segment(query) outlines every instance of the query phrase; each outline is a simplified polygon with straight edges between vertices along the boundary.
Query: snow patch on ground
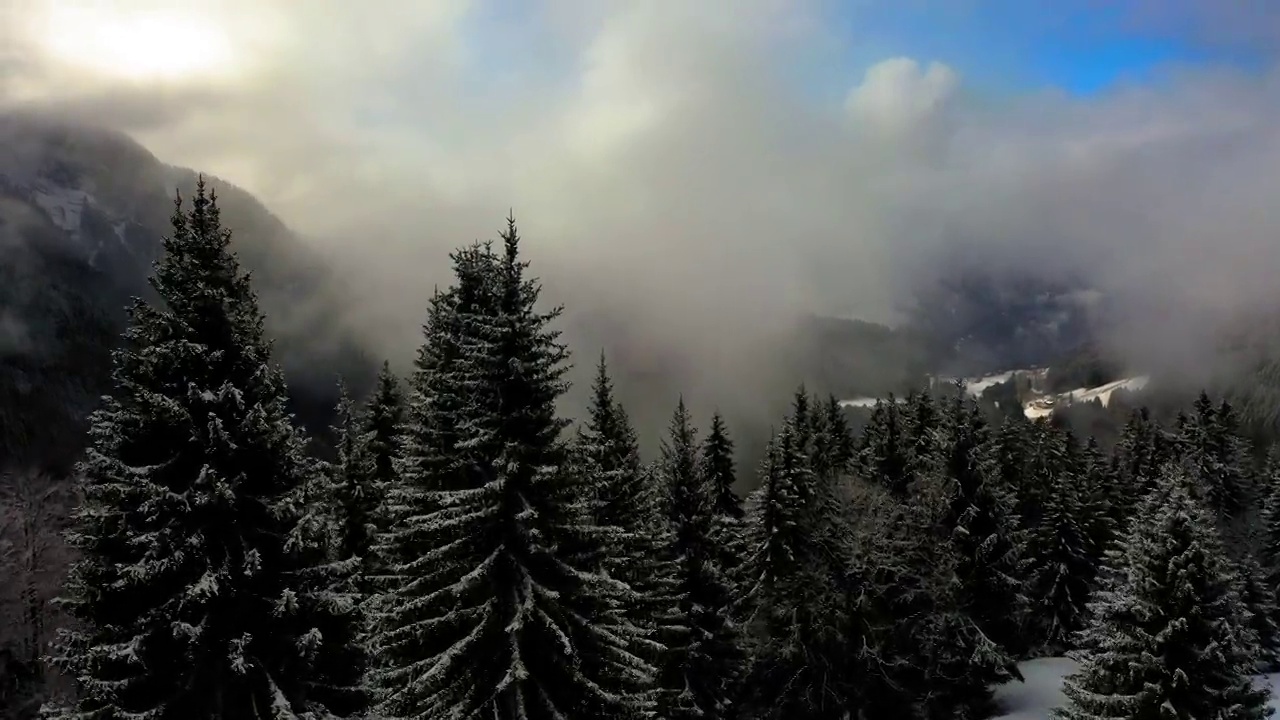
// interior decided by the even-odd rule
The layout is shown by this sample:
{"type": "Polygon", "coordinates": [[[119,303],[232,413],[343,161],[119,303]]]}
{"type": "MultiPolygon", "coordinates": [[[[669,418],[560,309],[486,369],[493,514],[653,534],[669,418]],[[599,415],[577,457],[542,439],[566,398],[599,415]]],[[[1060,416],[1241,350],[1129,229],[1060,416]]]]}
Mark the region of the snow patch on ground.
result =
{"type": "Polygon", "coordinates": [[[1146,387],[1150,377],[1144,376],[1140,376],[1120,380],[1090,389],[1078,389],[1070,392],[1071,402],[1089,402],[1098,398],[1104,406],[1109,405],[1110,398],[1113,392],[1120,390],[1138,391],[1146,387]]]}
{"type": "MultiPolygon", "coordinates": [[[[962,378],[943,376],[934,377],[932,382],[936,385],[950,385],[962,380],[965,384],[966,392],[976,398],[989,388],[1009,381],[1020,374],[1033,374],[1043,372],[1035,370],[1019,369],[977,377],[962,378]]],[[[842,407],[851,407],[870,408],[885,398],[868,397],[864,396],[839,401],[842,407]]],[[[904,398],[897,398],[897,402],[904,402],[904,398]]]]}
{"type": "MultiPolygon", "coordinates": [[[[993,720],[1050,720],[1052,709],[1060,706],[1066,701],[1061,689],[1064,679],[1076,670],[1078,664],[1068,659],[1059,657],[1039,659],[1020,663],[1019,668],[1026,682],[1013,681],[997,688],[994,694],[1000,713],[993,720]]],[[[1271,706],[1280,710],[1280,674],[1258,676],[1256,682],[1261,686],[1269,687],[1272,695],[1271,706]]]]}
{"type": "MultiPolygon", "coordinates": [[[[1026,417],[1033,419],[1048,417],[1058,408],[1067,405],[1099,400],[1104,406],[1108,406],[1113,393],[1118,390],[1139,391],[1146,387],[1150,377],[1143,375],[1120,379],[1097,387],[1075,389],[1065,393],[1039,396],[1024,403],[1023,410],[1026,417]]],[[[1019,378],[1028,378],[1031,382],[1031,393],[1037,393],[1038,382],[1042,382],[1048,369],[1013,370],[972,378],[935,377],[933,382],[937,384],[948,384],[963,381],[968,394],[977,398],[989,388],[1019,378]]],[[[864,396],[841,400],[839,404],[843,407],[871,408],[884,399],[864,396]]]]}
{"type": "Polygon", "coordinates": [[[1026,417],[1033,420],[1050,416],[1057,407],[1051,404],[1046,403],[1043,399],[1038,399],[1025,404],[1023,410],[1026,417]]]}
{"type": "Polygon", "coordinates": [[[1060,706],[1065,700],[1061,688],[1064,678],[1076,670],[1078,664],[1066,658],[1043,658],[1020,663],[1019,668],[1026,682],[1014,681],[998,687],[995,692],[995,699],[1000,713],[995,720],[1037,720],[1048,719],[1052,708],[1060,706]]]}
{"type": "Polygon", "coordinates": [[[1006,372],[987,376],[975,379],[966,379],[966,391],[971,395],[976,397],[981,395],[985,390],[996,385],[1007,382],[1012,379],[1017,371],[1008,371],[1006,372]]]}
{"type": "MultiPolygon", "coordinates": [[[[87,180],[79,180],[79,187],[67,187],[49,178],[34,176],[24,181],[13,173],[11,168],[0,167],[0,190],[6,190],[29,202],[46,216],[53,225],[64,232],[82,248],[90,265],[94,265],[109,239],[105,236],[96,238],[96,243],[91,246],[87,243],[84,231],[85,212],[97,212],[110,218],[113,236],[127,252],[133,253],[128,236],[129,221],[113,217],[98,204],[95,196],[93,183],[87,180]]],[[[0,154],[0,166],[5,158],[0,154]]],[[[0,122],[0,136],[4,130],[0,122]]]]}
{"type": "Polygon", "coordinates": [[[1033,373],[1035,370],[1018,369],[974,377],[963,377],[937,376],[933,378],[933,385],[952,385],[958,382],[964,382],[967,393],[978,398],[987,388],[1009,381],[1020,374],[1033,373]]]}
{"type": "Polygon", "coordinates": [[[1024,405],[1024,414],[1031,419],[1046,417],[1052,414],[1056,408],[1066,405],[1099,400],[1104,407],[1109,405],[1112,394],[1117,390],[1140,391],[1149,383],[1149,376],[1136,376],[1118,380],[1092,388],[1078,388],[1059,395],[1034,399],[1024,405]]]}
{"type": "Polygon", "coordinates": [[[840,407],[852,407],[869,408],[874,407],[877,403],[881,402],[882,399],[870,397],[857,397],[859,398],[848,399],[839,401],[840,407]]]}
{"type": "Polygon", "coordinates": [[[32,194],[33,201],[48,214],[53,223],[59,228],[78,236],[81,228],[81,218],[85,207],[91,200],[91,195],[84,191],[51,186],[44,186],[35,188],[32,194]]]}

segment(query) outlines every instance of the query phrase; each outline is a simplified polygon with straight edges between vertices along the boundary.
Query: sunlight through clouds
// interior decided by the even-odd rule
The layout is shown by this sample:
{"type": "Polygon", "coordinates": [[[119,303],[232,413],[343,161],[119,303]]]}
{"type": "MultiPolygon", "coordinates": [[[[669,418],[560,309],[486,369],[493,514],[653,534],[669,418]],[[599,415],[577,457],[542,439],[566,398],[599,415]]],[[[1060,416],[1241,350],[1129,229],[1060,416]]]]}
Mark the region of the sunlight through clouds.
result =
{"type": "Polygon", "coordinates": [[[902,293],[947,267],[938,257],[1058,268],[1088,274],[1101,289],[1146,285],[1168,305],[1259,296],[1280,272],[1280,227],[1270,209],[1280,157],[1280,75],[1226,66],[1169,69],[1154,86],[1121,85],[1087,96],[1042,87],[983,87],[969,59],[887,48],[855,66],[848,57],[882,45],[832,0],[744,0],[728,15],[714,5],[684,1],[546,0],[512,11],[509,0],[378,0],[231,0],[198,4],[181,0],[7,0],[11,23],[0,22],[0,105],[42,108],[120,127],[165,160],[225,176],[252,191],[289,223],[339,255],[343,267],[387,292],[369,307],[370,323],[414,328],[446,249],[490,232],[510,207],[522,221],[541,274],[573,279],[548,285],[623,309],[639,337],[720,358],[728,341],[748,356],[773,337],[769,331],[805,312],[837,312],[891,321],[902,293]],[[95,30],[88,18],[110,5],[129,8],[95,30]],[[1229,242],[1252,253],[1202,253],[1195,249],[1229,242]],[[60,12],[69,30],[48,29],[60,12]],[[129,35],[150,39],[122,50],[129,35]]]}

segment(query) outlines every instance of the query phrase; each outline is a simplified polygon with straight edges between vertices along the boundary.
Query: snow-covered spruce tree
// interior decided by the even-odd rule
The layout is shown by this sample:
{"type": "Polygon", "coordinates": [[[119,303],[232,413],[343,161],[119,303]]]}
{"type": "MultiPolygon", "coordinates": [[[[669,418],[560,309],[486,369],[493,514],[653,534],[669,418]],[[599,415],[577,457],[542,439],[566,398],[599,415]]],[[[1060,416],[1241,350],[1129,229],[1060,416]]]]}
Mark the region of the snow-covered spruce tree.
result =
{"type": "Polygon", "coordinates": [[[712,538],[720,568],[731,578],[737,578],[737,571],[743,555],[745,512],[742,500],[734,489],[737,479],[736,465],[734,457],[735,446],[721,414],[717,411],[713,413],[711,425],[707,436],[702,445],[702,472],[713,496],[712,507],[713,517],[712,538]]]}
{"type": "Polygon", "coordinates": [[[1280,628],[1277,624],[1277,616],[1280,612],[1277,603],[1275,587],[1270,583],[1268,574],[1254,550],[1244,550],[1233,561],[1240,580],[1241,600],[1250,613],[1250,627],[1256,636],[1260,650],[1259,671],[1272,672],[1280,667],[1280,628]]]}
{"type": "Polygon", "coordinates": [[[743,700],[754,718],[827,718],[851,710],[857,693],[856,680],[848,671],[850,662],[858,652],[845,642],[851,638],[844,613],[850,606],[842,584],[849,575],[844,539],[832,533],[841,523],[828,515],[838,509],[811,469],[810,458],[794,429],[800,414],[790,416],[770,445],[761,469],[762,485],[749,498],[745,535],[747,552],[741,575],[745,580],[745,627],[750,636],[751,661],[743,700]]]}
{"type": "Polygon", "coordinates": [[[1260,541],[1261,545],[1259,560],[1271,574],[1270,583],[1274,586],[1280,586],[1280,446],[1274,446],[1269,453],[1260,476],[1259,491],[1261,496],[1260,541]]]}
{"type": "MultiPolygon", "coordinates": [[[[344,549],[344,516],[339,501],[341,488],[334,482],[342,476],[334,470],[335,465],[311,458],[313,468],[297,493],[298,521],[285,548],[298,556],[301,565],[292,578],[299,606],[306,612],[314,614],[315,624],[306,640],[309,645],[323,639],[332,649],[312,658],[316,671],[326,677],[341,677],[347,681],[347,705],[360,710],[349,713],[359,717],[368,706],[368,694],[363,682],[367,667],[367,594],[362,592],[362,558],[344,549]]],[[[358,460],[347,467],[355,470],[358,460]]]]}
{"type": "Polygon", "coordinates": [[[886,401],[877,401],[867,425],[858,444],[857,464],[861,475],[879,482],[895,496],[900,498],[905,496],[911,483],[912,456],[907,424],[897,400],[891,395],[886,401]]]}
{"type": "Polygon", "coordinates": [[[637,438],[625,409],[615,398],[605,358],[602,352],[594,382],[586,421],[577,433],[576,449],[583,464],[582,471],[589,478],[593,495],[592,516],[596,525],[607,530],[600,552],[601,569],[630,586],[635,593],[634,605],[627,610],[628,617],[649,638],[640,651],[646,660],[656,666],[662,658],[661,640],[672,633],[671,627],[679,622],[676,606],[674,569],[668,554],[670,547],[668,519],[661,511],[665,494],[659,480],[642,466],[637,438]]]}
{"type": "Polygon", "coordinates": [[[405,398],[398,379],[391,369],[389,362],[384,361],[371,395],[366,402],[363,414],[363,431],[370,434],[368,451],[373,459],[376,477],[380,485],[391,485],[395,479],[395,460],[399,455],[398,449],[404,418],[405,398]]]}
{"type": "Polygon", "coordinates": [[[399,521],[386,539],[394,561],[374,636],[378,713],[387,718],[441,718],[517,720],[640,718],[647,712],[646,692],[653,671],[635,653],[636,634],[623,615],[634,599],[628,586],[589,569],[599,560],[603,534],[591,520],[590,495],[573,472],[568,444],[560,436],[566,423],[555,415],[555,401],[563,393],[567,351],[549,325],[561,311],[538,312],[535,307],[541,287],[526,275],[514,222],[509,218],[500,255],[484,244],[453,253],[456,284],[433,300],[415,373],[400,481],[387,506],[399,521]]]}
{"type": "MultiPolygon", "coordinates": [[[[1271,450],[1258,478],[1257,490],[1260,495],[1260,516],[1254,539],[1254,549],[1248,559],[1253,565],[1250,569],[1257,573],[1253,580],[1256,584],[1255,598],[1259,609],[1264,609],[1269,601],[1273,609],[1280,606],[1280,599],[1277,595],[1280,584],[1280,446],[1271,450]]],[[[1280,609],[1274,609],[1264,618],[1255,618],[1255,630],[1259,631],[1259,638],[1264,650],[1264,661],[1274,666],[1280,666],[1280,630],[1275,627],[1280,624],[1280,609]]]]}
{"type": "Polygon", "coordinates": [[[864,717],[907,716],[932,719],[988,717],[991,708],[993,684],[1011,679],[1009,655],[982,632],[972,617],[962,577],[962,555],[953,548],[949,517],[953,511],[954,483],[947,478],[941,460],[920,465],[908,498],[896,499],[879,513],[885,516],[863,541],[871,546],[863,549],[869,603],[862,620],[871,627],[869,647],[862,652],[861,665],[867,669],[856,680],[864,717]]]}
{"type": "Polygon", "coordinates": [[[694,428],[682,398],[670,422],[668,438],[663,443],[660,466],[671,520],[671,552],[676,583],[677,621],[682,631],[669,638],[660,680],[662,691],[658,709],[659,716],[666,719],[735,717],[733,701],[745,660],[731,612],[732,592],[724,570],[720,565],[713,535],[717,496],[703,470],[694,428]]]}
{"type": "Polygon", "coordinates": [[[821,410],[822,424],[824,435],[824,449],[827,455],[824,465],[826,471],[838,475],[851,472],[856,455],[854,438],[846,414],[835,395],[830,395],[821,410]]]}
{"type": "Polygon", "coordinates": [[[369,476],[365,486],[366,520],[371,541],[363,560],[364,588],[372,595],[371,600],[375,602],[382,588],[389,561],[381,556],[380,549],[390,521],[386,505],[390,491],[398,484],[397,463],[401,455],[400,444],[405,412],[405,399],[398,380],[391,370],[389,363],[384,361],[371,395],[366,401],[359,426],[364,438],[363,450],[367,459],[369,476]]]}
{"type": "MultiPolygon", "coordinates": [[[[812,411],[812,405],[810,396],[805,386],[801,384],[793,395],[790,417],[790,423],[799,450],[811,458],[813,454],[813,443],[815,439],[815,417],[812,411]]],[[[811,459],[808,466],[812,467],[811,459]]]]}
{"type": "Polygon", "coordinates": [[[948,430],[947,420],[934,396],[928,390],[911,393],[906,399],[904,411],[908,440],[913,466],[925,467],[946,453],[943,448],[948,430]]]}
{"type": "Polygon", "coordinates": [[[1081,451],[1079,470],[1079,498],[1081,505],[1081,528],[1085,533],[1090,551],[1090,560],[1095,568],[1099,567],[1119,528],[1119,521],[1113,505],[1115,479],[1111,459],[1103,453],[1096,439],[1091,436],[1081,451]]]}
{"type": "Polygon", "coordinates": [[[1016,491],[1017,501],[1016,509],[1025,528],[1037,528],[1045,522],[1046,507],[1054,487],[1069,473],[1070,465],[1062,430],[1041,419],[1028,424],[1024,437],[1028,444],[1025,449],[1026,461],[1023,467],[1021,481],[1016,491]]]}
{"type": "Polygon", "coordinates": [[[1214,511],[1225,529],[1229,529],[1253,500],[1246,465],[1246,449],[1243,439],[1238,437],[1234,409],[1226,403],[1216,407],[1203,391],[1194,404],[1192,416],[1179,416],[1177,445],[1184,463],[1192,474],[1210,509],[1214,511]]]}
{"type": "Polygon", "coordinates": [[[302,492],[323,483],[319,468],[304,455],[304,439],[287,414],[285,382],[271,359],[255,297],[229,246],[231,234],[221,227],[216,198],[200,179],[188,213],[177,197],[171,230],[151,282],[161,302],[154,306],[135,300],[123,348],[114,354],[114,390],[92,419],[91,444],[80,472],[83,497],[69,540],[82,553],[70,572],[62,601],[75,623],[59,640],[53,659],[79,684],[73,705],[49,709],[49,716],[65,718],[293,718],[359,714],[363,710],[356,665],[346,662],[355,619],[341,603],[330,603],[328,572],[307,563],[327,563],[327,552],[300,517],[302,492]]]}
{"type": "Polygon", "coordinates": [[[949,510],[943,521],[958,559],[957,570],[963,607],[978,626],[993,641],[1010,652],[1021,651],[1019,620],[1025,608],[1026,598],[1022,593],[1024,537],[1015,509],[1015,501],[997,480],[986,424],[979,407],[973,403],[958,401],[952,405],[950,422],[951,432],[945,449],[944,476],[949,488],[949,510]]]}
{"type": "MultiPolygon", "coordinates": [[[[1097,573],[1097,557],[1087,527],[1090,517],[1090,506],[1080,472],[1061,472],[1046,491],[1040,525],[1031,530],[1029,580],[1026,590],[1029,602],[1024,632],[1030,652],[1034,655],[1056,655],[1073,646],[1075,634],[1083,627],[1092,583],[1097,573]]],[[[1074,442],[1066,433],[1056,433],[1064,443],[1074,442]]]]}
{"type": "Polygon", "coordinates": [[[365,561],[369,559],[375,539],[373,522],[378,510],[378,494],[372,486],[373,476],[372,457],[368,454],[369,434],[362,431],[362,421],[344,382],[339,383],[339,400],[335,409],[335,420],[332,428],[336,457],[330,465],[331,485],[327,499],[334,517],[337,558],[353,562],[352,587],[363,596],[371,593],[365,561]]]}
{"type": "Polygon", "coordinates": [[[722,415],[718,411],[713,414],[710,429],[702,447],[703,471],[712,490],[714,499],[713,506],[714,512],[717,516],[737,520],[744,518],[743,502],[734,489],[737,479],[734,456],[735,446],[729,434],[722,415]]]}
{"type": "Polygon", "coordinates": [[[997,473],[1003,485],[1020,498],[1022,494],[1021,487],[1029,462],[1029,450],[1032,444],[1031,436],[1034,425],[1024,417],[1013,416],[1005,418],[995,433],[993,442],[997,473]]]}
{"type": "Polygon", "coordinates": [[[1150,494],[1141,503],[1120,545],[1108,554],[1107,574],[1091,605],[1092,620],[1080,636],[1079,669],[1064,685],[1068,703],[1054,714],[1063,720],[1082,720],[1098,718],[1261,718],[1269,716],[1266,691],[1251,686],[1260,653],[1238,590],[1238,580],[1218,538],[1210,512],[1192,495],[1191,481],[1180,469],[1166,467],[1150,494]]]}
{"type": "Polygon", "coordinates": [[[1114,452],[1117,462],[1116,486],[1113,501],[1122,519],[1121,525],[1127,521],[1142,496],[1157,484],[1163,465],[1172,459],[1173,445],[1171,438],[1151,415],[1149,410],[1144,407],[1132,413],[1123,430],[1114,452]]]}

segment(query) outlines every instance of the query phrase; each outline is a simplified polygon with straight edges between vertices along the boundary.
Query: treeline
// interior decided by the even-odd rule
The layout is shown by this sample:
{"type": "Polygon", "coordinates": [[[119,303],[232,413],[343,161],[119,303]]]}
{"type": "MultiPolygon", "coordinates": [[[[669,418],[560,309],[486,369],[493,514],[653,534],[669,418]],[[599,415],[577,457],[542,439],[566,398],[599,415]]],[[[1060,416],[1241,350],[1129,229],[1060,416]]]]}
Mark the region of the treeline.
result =
{"type": "Polygon", "coordinates": [[[50,656],[76,688],[47,702],[46,718],[188,718],[728,719],[981,718],[992,714],[992,686],[1018,678],[1019,659],[1073,651],[1083,660],[1065,717],[1229,717],[1262,717],[1263,698],[1248,682],[1275,649],[1275,584],[1280,575],[1280,487],[1275,470],[1253,472],[1230,407],[1203,399],[1172,428],[1136,412],[1113,453],[1046,423],[1013,418],[994,425],[969,397],[919,394],[877,405],[865,430],[854,435],[839,404],[799,390],[768,445],[754,493],[739,499],[733,440],[717,415],[703,435],[678,401],[657,462],[642,463],[635,433],[601,356],[588,413],[576,430],[555,411],[569,357],[519,253],[518,229],[510,218],[498,244],[474,244],[453,253],[454,284],[432,298],[412,376],[401,381],[385,366],[372,394],[358,403],[343,393],[334,430],[337,458],[319,461],[286,410],[284,378],[272,364],[256,299],[228,246],[215,201],[201,183],[188,210],[178,201],[153,284],[162,304],[137,303],[114,368],[115,391],[92,419],[92,445],[78,475],[70,544],[76,555],[58,605],[71,615],[50,656]]]}

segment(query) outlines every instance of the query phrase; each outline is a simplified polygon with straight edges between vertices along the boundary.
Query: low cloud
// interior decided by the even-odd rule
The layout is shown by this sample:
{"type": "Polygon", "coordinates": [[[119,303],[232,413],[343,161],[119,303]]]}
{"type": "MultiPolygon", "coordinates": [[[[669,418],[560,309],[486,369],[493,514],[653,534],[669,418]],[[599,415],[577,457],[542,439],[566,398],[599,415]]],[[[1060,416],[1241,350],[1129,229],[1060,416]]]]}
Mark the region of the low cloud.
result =
{"type": "Polygon", "coordinates": [[[21,319],[17,317],[7,308],[0,307],[0,359],[29,353],[33,347],[27,326],[21,319]]]}
{"type": "MultiPolygon", "coordinates": [[[[1280,197],[1280,75],[1217,68],[1170,70],[1149,86],[1128,86],[1081,99],[1048,88],[998,96],[966,84],[962,63],[950,58],[889,57],[851,77],[834,76],[851,40],[829,34],[825,2],[742,0],[731,14],[710,4],[667,0],[646,3],[549,1],[516,7],[497,2],[387,0],[372,6],[336,1],[166,4],[223,30],[240,60],[228,68],[161,80],[112,76],[110,56],[91,68],[55,56],[36,32],[55,0],[11,0],[0,46],[24,49],[0,58],[0,102],[101,119],[132,133],[165,161],[198,167],[240,183],[337,258],[359,288],[354,324],[373,333],[388,353],[407,357],[434,284],[448,281],[447,250],[494,234],[512,207],[550,294],[579,316],[609,312],[632,346],[683,359],[690,389],[722,397],[767,372],[778,333],[805,312],[894,321],[897,304],[919,283],[954,268],[953,259],[1083,273],[1104,293],[1141,299],[1125,314],[1120,345],[1176,348],[1189,341],[1178,312],[1249,307],[1271,301],[1280,255],[1275,198],[1280,197]]],[[[1204,3],[1178,2],[1177,13],[1132,0],[1123,21],[1159,33],[1262,50],[1275,30],[1204,3]]]]}

